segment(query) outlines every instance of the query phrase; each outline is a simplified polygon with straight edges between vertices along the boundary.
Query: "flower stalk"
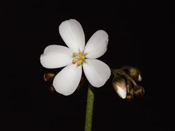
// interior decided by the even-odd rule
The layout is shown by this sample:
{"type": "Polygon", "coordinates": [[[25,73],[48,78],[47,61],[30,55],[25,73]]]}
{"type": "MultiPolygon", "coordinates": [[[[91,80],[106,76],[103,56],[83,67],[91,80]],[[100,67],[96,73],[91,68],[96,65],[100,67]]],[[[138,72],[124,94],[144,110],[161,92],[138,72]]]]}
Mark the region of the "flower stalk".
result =
{"type": "Polygon", "coordinates": [[[112,69],[112,73],[114,74],[114,77],[119,74],[120,75],[122,75],[133,83],[134,87],[135,86],[137,85],[135,81],[124,71],[122,70],[124,69],[112,69]]]}
{"type": "Polygon", "coordinates": [[[92,127],[92,122],[93,112],[94,98],[94,92],[93,87],[89,84],[88,88],[87,97],[86,113],[85,124],[85,131],[91,131],[92,127]]]}

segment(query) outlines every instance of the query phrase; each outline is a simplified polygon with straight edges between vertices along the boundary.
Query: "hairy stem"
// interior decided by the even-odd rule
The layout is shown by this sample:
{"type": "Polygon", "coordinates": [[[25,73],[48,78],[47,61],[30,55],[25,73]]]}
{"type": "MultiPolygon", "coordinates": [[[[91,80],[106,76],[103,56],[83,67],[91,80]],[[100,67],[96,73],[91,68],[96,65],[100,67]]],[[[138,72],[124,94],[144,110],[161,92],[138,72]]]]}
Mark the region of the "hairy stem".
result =
{"type": "Polygon", "coordinates": [[[93,111],[94,99],[94,95],[93,88],[89,83],[88,90],[87,98],[86,113],[85,127],[85,131],[91,131],[92,127],[92,123],[93,111]]]}
{"type": "Polygon", "coordinates": [[[135,87],[137,85],[135,81],[124,71],[121,69],[112,69],[112,74],[113,72],[114,76],[118,74],[121,75],[122,75],[133,83],[135,87]]]}

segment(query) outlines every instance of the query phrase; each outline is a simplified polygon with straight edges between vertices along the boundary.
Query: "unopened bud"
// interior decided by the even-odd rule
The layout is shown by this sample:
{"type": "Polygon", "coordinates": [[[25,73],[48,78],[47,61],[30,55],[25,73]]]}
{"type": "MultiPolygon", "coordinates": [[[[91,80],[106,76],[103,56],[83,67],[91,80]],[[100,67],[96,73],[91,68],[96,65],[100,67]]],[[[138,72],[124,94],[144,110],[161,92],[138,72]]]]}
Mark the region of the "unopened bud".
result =
{"type": "Polygon", "coordinates": [[[139,82],[143,79],[142,78],[140,71],[137,69],[132,67],[129,69],[129,73],[131,77],[135,80],[139,82]]]}
{"type": "Polygon", "coordinates": [[[128,83],[127,86],[127,93],[126,100],[128,101],[132,101],[134,97],[133,94],[134,96],[134,89],[132,87],[131,83],[128,83]]]}
{"type": "Polygon", "coordinates": [[[51,93],[55,93],[56,92],[54,87],[53,86],[52,84],[49,89],[49,90],[51,93]]]}
{"type": "Polygon", "coordinates": [[[137,85],[139,86],[136,86],[134,90],[134,94],[135,96],[141,98],[139,97],[143,97],[145,93],[145,89],[141,86],[137,85]]]}
{"type": "Polygon", "coordinates": [[[126,97],[127,102],[128,101],[132,101],[133,99],[133,95],[129,93],[128,93],[126,97]]]}
{"type": "Polygon", "coordinates": [[[115,90],[119,96],[123,99],[127,98],[126,97],[127,92],[126,87],[126,83],[124,79],[123,78],[119,78],[119,77],[113,81],[113,85],[115,90]]]}
{"type": "Polygon", "coordinates": [[[44,76],[44,80],[47,82],[52,80],[55,75],[54,73],[45,73],[44,76]]]}
{"type": "Polygon", "coordinates": [[[134,89],[132,88],[130,88],[128,93],[132,95],[134,95],[134,89]]]}

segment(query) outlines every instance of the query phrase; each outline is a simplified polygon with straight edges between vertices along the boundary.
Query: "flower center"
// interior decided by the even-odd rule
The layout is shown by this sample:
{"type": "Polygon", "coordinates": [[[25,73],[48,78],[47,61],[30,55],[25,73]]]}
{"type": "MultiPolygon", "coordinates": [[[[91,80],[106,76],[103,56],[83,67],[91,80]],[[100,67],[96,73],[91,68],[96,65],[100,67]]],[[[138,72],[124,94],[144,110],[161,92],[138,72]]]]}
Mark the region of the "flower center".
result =
{"type": "Polygon", "coordinates": [[[82,51],[79,51],[79,53],[73,52],[72,56],[73,54],[73,58],[72,63],[74,63],[75,64],[76,62],[78,66],[82,64],[85,60],[85,56],[82,51]]]}

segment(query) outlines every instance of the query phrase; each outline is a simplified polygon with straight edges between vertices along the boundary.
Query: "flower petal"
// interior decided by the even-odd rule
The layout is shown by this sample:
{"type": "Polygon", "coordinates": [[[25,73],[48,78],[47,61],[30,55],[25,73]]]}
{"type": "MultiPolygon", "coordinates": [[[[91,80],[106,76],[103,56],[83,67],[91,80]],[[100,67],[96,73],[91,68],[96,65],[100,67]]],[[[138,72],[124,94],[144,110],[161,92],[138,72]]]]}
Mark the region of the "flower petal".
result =
{"type": "Polygon", "coordinates": [[[116,84],[115,89],[118,95],[123,99],[125,99],[127,94],[126,87],[122,87],[116,84]]]}
{"type": "Polygon", "coordinates": [[[51,46],[47,46],[44,51],[44,55],[43,53],[40,57],[40,61],[43,67],[48,68],[50,69],[63,67],[67,65],[72,63],[72,51],[68,48],[63,46],[57,45],[49,45],[51,46]]]}
{"type": "Polygon", "coordinates": [[[69,19],[71,20],[67,20],[61,23],[59,27],[59,32],[62,38],[66,44],[70,49],[75,52],[82,51],[84,50],[85,42],[85,37],[84,32],[81,25],[78,21],[74,19],[69,19]]]}
{"type": "Polygon", "coordinates": [[[80,81],[82,74],[82,66],[77,66],[76,64],[73,64],[69,65],[61,70],[55,77],[53,81],[53,85],[56,91],[61,94],[66,95],[64,96],[70,95],[75,91],[78,86],[78,85],[80,82],[80,81]]]}
{"type": "Polygon", "coordinates": [[[104,54],[106,52],[108,43],[108,34],[106,32],[102,30],[99,30],[93,34],[87,43],[85,47],[84,53],[87,54],[86,57],[87,58],[98,58],[104,54]]]}
{"type": "Polygon", "coordinates": [[[47,46],[44,50],[44,54],[46,54],[50,52],[60,52],[70,55],[72,55],[73,52],[68,48],[64,46],[58,45],[51,45],[47,46]]]}
{"type": "Polygon", "coordinates": [[[95,59],[87,59],[86,62],[83,63],[83,69],[86,76],[90,84],[95,87],[100,87],[104,85],[109,78],[111,74],[111,72],[109,66],[103,62],[99,60],[95,59]]]}

